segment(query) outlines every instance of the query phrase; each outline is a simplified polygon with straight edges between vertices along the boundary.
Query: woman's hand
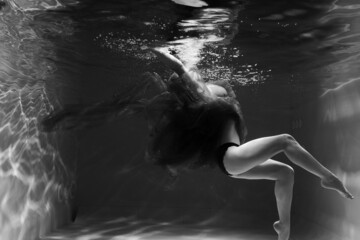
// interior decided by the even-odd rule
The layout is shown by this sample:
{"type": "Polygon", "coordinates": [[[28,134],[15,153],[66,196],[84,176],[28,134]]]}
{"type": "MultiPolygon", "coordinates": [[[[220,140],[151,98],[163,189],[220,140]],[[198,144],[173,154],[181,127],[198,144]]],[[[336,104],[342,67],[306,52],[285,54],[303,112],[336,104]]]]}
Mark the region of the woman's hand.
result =
{"type": "Polygon", "coordinates": [[[163,48],[155,47],[157,48],[152,48],[150,49],[159,59],[162,62],[167,66],[174,71],[180,76],[182,76],[187,70],[183,63],[178,59],[174,56],[169,53],[167,49],[163,48]]]}

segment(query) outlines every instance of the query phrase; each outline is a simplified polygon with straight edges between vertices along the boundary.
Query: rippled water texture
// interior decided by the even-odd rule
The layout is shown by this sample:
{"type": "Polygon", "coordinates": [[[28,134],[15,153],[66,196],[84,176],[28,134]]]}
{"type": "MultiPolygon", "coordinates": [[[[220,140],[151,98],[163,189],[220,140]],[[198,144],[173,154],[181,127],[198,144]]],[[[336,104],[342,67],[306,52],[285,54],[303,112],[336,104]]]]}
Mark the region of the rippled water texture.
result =
{"type": "Polygon", "coordinates": [[[67,19],[53,17],[47,20],[37,21],[36,18],[43,13],[24,10],[46,9],[49,3],[43,2],[37,6],[35,2],[6,2],[0,13],[0,123],[0,238],[9,240],[22,239],[34,239],[48,231],[62,221],[62,215],[66,215],[66,211],[72,179],[71,172],[66,169],[56,146],[56,139],[52,136],[39,132],[38,125],[38,119],[47,114],[52,107],[44,86],[51,81],[57,81],[54,75],[57,67],[55,62],[56,56],[54,43],[48,38],[61,37],[69,37],[70,23],[67,19]]]}
{"type": "MultiPolygon", "coordinates": [[[[237,222],[246,225],[249,220],[240,217],[254,214],[263,218],[268,226],[276,216],[272,186],[226,181],[222,175],[192,175],[174,185],[165,174],[155,167],[144,164],[142,152],[147,139],[144,120],[130,119],[92,129],[44,133],[39,126],[40,120],[54,110],[70,105],[82,106],[110,99],[114,93],[124,93],[140,82],[145,72],[156,72],[165,77],[171,75],[147,49],[155,45],[169,50],[189,66],[197,66],[206,80],[225,79],[233,85],[244,110],[249,129],[249,139],[286,132],[291,133],[323,163],[341,177],[357,197],[360,192],[360,152],[359,148],[360,130],[360,4],[354,0],[253,1],[177,0],[128,1],[2,0],[0,4],[0,238],[10,240],[32,240],[69,221],[71,212],[80,209],[79,221],[72,232],[51,235],[48,239],[79,239],[85,235],[103,237],[109,232],[118,232],[118,236],[154,236],[163,230],[154,222],[157,216],[172,216],[178,223],[186,219],[203,224],[223,222],[227,215],[239,211],[237,222]],[[118,223],[126,222],[122,231],[116,231],[118,225],[111,222],[107,227],[88,227],[82,216],[93,215],[102,212],[120,212],[118,223]],[[140,229],[147,229],[137,217],[145,215],[156,227],[145,235],[140,229]],[[139,231],[133,230],[131,222],[138,225],[139,231]]],[[[314,179],[297,168],[293,209],[294,229],[300,239],[343,239],[356,240],[360,234],[359,200],[348,202],[335,195],[319,189],[314,179]]],[[[216,238],[209,229],[202,228],[193,237],[208,235],[216,238]]],[[[168,220],[167,227],[175,221],[168,220]]]]}

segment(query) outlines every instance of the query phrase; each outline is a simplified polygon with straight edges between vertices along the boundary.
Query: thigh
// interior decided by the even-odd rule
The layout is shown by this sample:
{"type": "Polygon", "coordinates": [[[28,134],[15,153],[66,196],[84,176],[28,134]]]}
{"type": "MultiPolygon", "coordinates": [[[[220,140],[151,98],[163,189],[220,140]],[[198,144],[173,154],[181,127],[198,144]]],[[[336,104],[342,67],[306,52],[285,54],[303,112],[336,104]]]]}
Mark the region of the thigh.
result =
{"type": "Polygon", "coordinates": [[[262,163],[243,173],[237,175],[233,175],[232,177],[241,179],[260,180],[258,179],[273,180],[278,180],[284,171],[287,171],[292,168],[289,165],[270,159],[262,163]]]}
{"type": "Polygon", "coordinates": [[[224,165],[227,171],[232,174],[235,175],[243,173],[264,162],[280,152],[284,150],[284,134],[275,136],[260,138],[247,142],[237,147],[229,147],[224,156],[224,165]]]}

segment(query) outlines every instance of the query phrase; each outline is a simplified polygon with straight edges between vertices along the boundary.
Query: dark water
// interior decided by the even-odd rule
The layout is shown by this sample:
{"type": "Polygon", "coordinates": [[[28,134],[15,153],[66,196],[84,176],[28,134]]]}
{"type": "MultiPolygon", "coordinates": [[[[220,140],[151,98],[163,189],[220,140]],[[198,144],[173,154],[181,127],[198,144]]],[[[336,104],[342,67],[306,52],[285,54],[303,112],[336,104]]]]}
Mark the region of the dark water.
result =
{"type": "MultiPolygon", "coordinates": [[[[143,153],[146,143],[146,123],[142,118],[130,117],[89,129],[48,133],[40,132],[39,121],[53,109],[58,109],[68,104],[88,104],[109,99],[117,92],[124,93],[140,82],[145,72],[156,72],[165,78],[172,74],[145,49],[151,46],[161,46],[169,49],[188,65],[198,65],[206,80],[225,79],[233,85],[243,108],[249,129],[249,139],[286,132],[291,133],[325,165],[338,174],[355,194],[359,193],[360,80],[359,75],[360,5],[355,1],[217,1],[195,2],[203,7],[185,6],[183,1],[158,0],[150,1],[37,1],[11,0],[0,3],[0,233],[1,239],[35,239],[69,220],[77,211],[79,220],[84,216],[100,217],[106,214],[144,219],[226,225],[231,217],[241,226],[253,228],[270,225],[277,218],[272,183],[228,179],[217,171],[203,171],[180,177],[175,185],[164,171],[143,161],[143,153]]],[[[360,226],[358,200],[349,203],[336,195],[320,189],[316,178],[296,167],[296,177],[293,208],[293,226],[297,233],[311,239],[356,239],[360,226]],[[309,231],[319,225],[328,230],[331,234],[309,231]]],[[[278,160],[286,161],[283,155],[278,160]]]]}

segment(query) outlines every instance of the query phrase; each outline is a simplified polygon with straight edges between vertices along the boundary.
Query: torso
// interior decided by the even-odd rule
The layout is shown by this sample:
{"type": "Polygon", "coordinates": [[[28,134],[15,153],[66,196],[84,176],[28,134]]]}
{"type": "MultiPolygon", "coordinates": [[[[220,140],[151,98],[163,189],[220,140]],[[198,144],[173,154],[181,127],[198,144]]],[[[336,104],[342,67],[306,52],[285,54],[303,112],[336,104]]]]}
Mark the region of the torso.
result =
{"type": "MultiPolygon", "coordinates": [[[[189,73],[185,72],[181,77],[186,78],[192,81],[197,84],[198,84],[198,92],[201,92],[208,97],[213,98],[221,97],[225,97],[229,96],[227,91],[224,87],[217,85],[209,83],[205,83],[201,81],[197,81],[196,79],[192,79],[189,73]]],[[[236,129],[235,121],[231,119],[229,119],[224,128],[223,133],[218,142],[217,146],[219,146],[225,143],[232,142],[240,145],[240,138],[236,129]]]]}
{"type": "Polygon", "coordinates": [[[237,132],[234,120],[229,119],[229,120],[226,124],[223,131],[222,136],[219,140],[218,146],[222,145],[222,144],[231,142],[240,145],[240,138],[237,132]]]}
{"type": "MultiPolygon", "coordinates": [[[[240,138],[237,132],[235,124],[236,124],[234,120],[230,119],[229,119],[224,128],[223,133],[220,139],[219,138],[218,146],[223,145],[221,144],[232,142],[240,145],[240,138]]],[[[215,97],[226,97],[227,93],[226,89],[220,86],[212,84],[206,84],[206,86],[210,93],[211,94],[215,97]]]]}

